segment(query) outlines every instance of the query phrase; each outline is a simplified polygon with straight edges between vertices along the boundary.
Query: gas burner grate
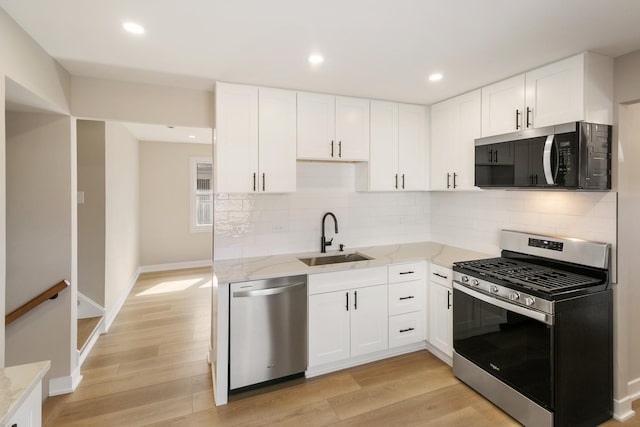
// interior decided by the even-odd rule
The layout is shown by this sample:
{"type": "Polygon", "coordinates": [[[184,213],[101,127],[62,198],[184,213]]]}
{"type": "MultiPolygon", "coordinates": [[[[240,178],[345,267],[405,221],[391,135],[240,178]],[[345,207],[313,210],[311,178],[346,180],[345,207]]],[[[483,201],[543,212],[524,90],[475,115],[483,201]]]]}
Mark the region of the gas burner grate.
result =
{"type": "Polygon", "coordinates": [[[502,258],[494,258],[489,259],[455,263],[460,266],[482,274],[509,282],[518,284],[531,288],[550,293],[591,286],[599,284],[601,280],[569,272],[510,259],[502,258]]]}

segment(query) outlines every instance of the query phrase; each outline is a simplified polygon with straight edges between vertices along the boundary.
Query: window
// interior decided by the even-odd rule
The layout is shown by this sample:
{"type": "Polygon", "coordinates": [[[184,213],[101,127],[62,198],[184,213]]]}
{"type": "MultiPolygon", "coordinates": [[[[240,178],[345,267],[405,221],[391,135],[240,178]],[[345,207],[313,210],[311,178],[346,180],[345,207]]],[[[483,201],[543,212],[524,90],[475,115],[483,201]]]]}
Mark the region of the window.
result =
{"type": "Polygon", "coordinates": [[[212,163],[210,158],[191,158],[190,177],[190,200],[191,232],[204,232],[211,231],[213,220],[213,203],[212,180],[212,163]]]}

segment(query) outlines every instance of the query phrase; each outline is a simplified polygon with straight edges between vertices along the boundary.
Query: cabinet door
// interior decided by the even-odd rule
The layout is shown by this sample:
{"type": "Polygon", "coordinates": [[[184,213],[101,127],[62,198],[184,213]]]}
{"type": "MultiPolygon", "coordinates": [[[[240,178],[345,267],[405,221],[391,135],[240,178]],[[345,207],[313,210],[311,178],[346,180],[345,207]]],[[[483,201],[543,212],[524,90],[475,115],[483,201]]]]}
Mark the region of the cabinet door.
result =
{"type": "Polygon", "coordinates": [[[309,347],[309,366],[316,366],[345,359],[350,356],[350,312],[347,305],[351,297],[348,291],[335,292],[313,295],[309,296],[309,333],[308,337],[309,347]]]}
{"type": "Polygon", "coordinates": [[[335,97],[331,95],[301,92],[297,92],[297,158],[302,159],[309,159],[326,160],[337,159],[338,153],[337,143],[335,140],[335,97]],[[332,144],[334,149],[333,151],[334,157],[331,156],[332,152],[332,144]]]}
{"type": "Polygon", "coordinates": [[[377,351],[383,350],[388,348],[388,322],[387,299],[387,285],[382,285],[356,289],[352,291],[351,312],[351,356],[353,357],[377,351]]]}
{"type": "Polygon", "coordinates": [[[9,421],[4,425],[8,427],[15,425],[18,427],[40,427],[42,424],[42,386],[40,381],[37,386],[32,390],[9,421]]]}
{"type": "Polygon", "coordinates": [[[371,101],[370,132],[370,155],[368,167],[369,181],[369,190],[374,191],[392,191],[397,189],[398,169],[398,104],[389,102],[377,101],[371,101]]]}
{"type": "Polygon", "coordinates": [[[292,91],[266,88],[259,88],[259,192],[295,192],[296,188],[296,93],[292,91]]]}
{"type": "Polygon", "coordinates": [[[431,344],[450,357],[452,356],[452,293],[451,288],[432,281],[429,286],[429,339],[431,344]]]}
{"type": "Polygon", "coordinates": [[[338,145],[334,147],[334,159],[338,160],[355,161],[367,161],[369,158],[369,127],[370,123],[369,110],[370,107],[368,99],[353,98],[345,97],[335,97],[335,138],[338,145]]]}
{"type": "Polygon", "coordinates": [[[426,134],[426,109],[424,106],[401,104],[398,106],[399,112],[398,163],[399,183],[399,187],[404,190],[418,191],[427,189],[427,173],[426,134]]]}
{"type": "Polygon", "coordinates": [[[237,192],[244,193],[254,191],[254,173],[256,180],[256,188],[257,190],[258,163],[258,87],[221,83],[217,83],[216,88],[216,137],[214,161],[215,165],[214,169],[215,177],[214,184],[215,192],[219,193],[228,192],[237,192]]]}
{"type": "Polygon", "coordinates": [[[456,115],[455,112],[455,105],[450,101],[446,101],[441,103],[433,105],[431,109],[431,140],[430,163],[430,174],[431,190],[439,191],[446,190],[450,187],[450,183],[449,154],[451,150],[451,146],[454,142],[455,126],[456,115]]]}
{"type": "Polygon", "coordinates": [[[584,55],[578,55],[573,57],[548,65],[526,73],[526,106],[531,109],[530,122],[534,128],[542,127],[583,120],[584,116],[584,55]]]}
{"type": "Polygon", "coordinates": [[[522,129],[525,101],[525,75],[522,74],[482,88],[481,90],[482,104],[482,127],[481,131],[483,137],[512,132],[522,129]]]}
{"type": "Polygon", "coordinates": [[[455,174],[455,180],[452,179],[452,185],[455,181],[454,189],[463,190],[473,189],[475,185],[475,174],[474,155],[475,139],[480,137],[481,131],[481,94],[480,89],[458,97],[457,98],[457,113],[455,123],[455,139],[454,150],[450,158],[453,163],[452,169],[455,174]]]}

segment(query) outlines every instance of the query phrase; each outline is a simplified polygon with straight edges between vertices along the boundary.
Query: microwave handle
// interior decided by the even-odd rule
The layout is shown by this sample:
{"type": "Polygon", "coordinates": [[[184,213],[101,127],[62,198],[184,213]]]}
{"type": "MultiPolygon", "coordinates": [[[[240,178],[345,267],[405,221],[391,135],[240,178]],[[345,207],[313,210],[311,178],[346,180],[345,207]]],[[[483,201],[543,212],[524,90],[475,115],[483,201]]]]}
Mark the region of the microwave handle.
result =
{"type": "MultiPolygon", "coordinates": [[[[555,135],[551,134],[553,135],[548,135],[544,146],[543,157],[543,167],[546,183],[546,184],[551,185],[555,185],[555,176],[557,173],[557,169],[555,174],[552,170],[552,165],[551,158],[552,154],[555,135]]],[[[556,162],[557,167],[558,162],[556,162]]]]}

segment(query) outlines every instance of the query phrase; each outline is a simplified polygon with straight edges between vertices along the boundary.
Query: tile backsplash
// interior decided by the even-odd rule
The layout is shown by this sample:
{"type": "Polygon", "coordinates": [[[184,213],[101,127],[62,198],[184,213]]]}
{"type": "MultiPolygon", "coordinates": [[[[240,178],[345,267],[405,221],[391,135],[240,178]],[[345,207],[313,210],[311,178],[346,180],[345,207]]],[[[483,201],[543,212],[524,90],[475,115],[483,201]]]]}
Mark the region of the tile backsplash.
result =
{"type": "Polygon", "coordinates": [[[613,192],[528,191],[483,190],[464,192],[355,192],[355,165],[351,163],[297,162],[297,192],[287,194],[219,194],[215,196],[215,218],[214,255],[216,260],[297,252],[319,251],[322,215],[326,212],[332,211],[338,219],[339,233],[335,236],[332,219],[327,219],[326,233],[328,238],[334,238],[330,251],[336,249],[340,243],[353,247],[430,240],[492,254],[499,254],[499,230],[508,229],[610,242],[615,246],[616,236],[617,195],[613,192]]]}
{"type": "Polygon", "coordinates": [[[612,243],[615,247],[616,237],[617,193],[613,192],[530,191],[479,190],[470,192],[440,192],[430,193],[430,210],[431,240],[493,254],[499,253],[499,230],[506,229],[551,235],[565,236],[612,243]]]}
{"type": "Polygon", "coordinates": [[[333,244],[328,250],[338,249],[340,243],[345,244],[346,248],[395,243],[430,240],[429,192],[391,192],[371,193],[355,191],[355,165],[351,163],[298,162],[297,167],[297,193],[279,194],[216,194],[215,199],[214,233],[214,256],[215,260],[296,252],[320,251],[321,221],[325,212],[333,212],[338,219],[339,233],[335,234],[332,218],[326,218],[326,237],[334,239],[333,244]]]}

